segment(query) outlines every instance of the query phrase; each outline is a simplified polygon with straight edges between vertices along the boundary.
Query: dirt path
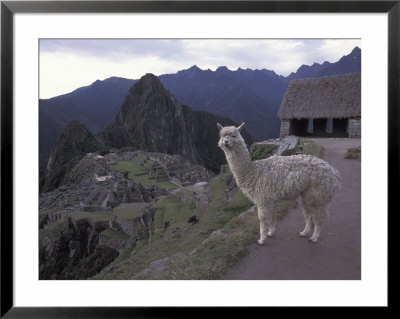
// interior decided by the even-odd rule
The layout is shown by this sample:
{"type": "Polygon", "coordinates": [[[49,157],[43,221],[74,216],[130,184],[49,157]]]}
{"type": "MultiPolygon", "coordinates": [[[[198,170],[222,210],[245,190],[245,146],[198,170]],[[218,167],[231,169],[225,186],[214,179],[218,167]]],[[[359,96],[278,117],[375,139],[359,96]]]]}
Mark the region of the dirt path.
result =
{"type": "Polygon", "coordinates": [[[264,246],[252,245],[249,253],[240,263],[229,269],[221,279],[248,279],[257,280],[261,279],[274,280],[327,280],[338,279],[357,280],[361,279],[361,160],[344,160],[344,154],[348,148],[359,146],[361,142],[360,139],[326,139],[322,138],[313,140],[325,147],[324,159],[341,172],[342,176],[342,191],[335,196],[330,207],[330,216],[323,229],[318,244],[309,243],[307,239],[300,237],[299,232],[304,228],[304,218],[301,210],[297,209],[278,224],[277,231],[274,238],[269,238],[264,246]]]}

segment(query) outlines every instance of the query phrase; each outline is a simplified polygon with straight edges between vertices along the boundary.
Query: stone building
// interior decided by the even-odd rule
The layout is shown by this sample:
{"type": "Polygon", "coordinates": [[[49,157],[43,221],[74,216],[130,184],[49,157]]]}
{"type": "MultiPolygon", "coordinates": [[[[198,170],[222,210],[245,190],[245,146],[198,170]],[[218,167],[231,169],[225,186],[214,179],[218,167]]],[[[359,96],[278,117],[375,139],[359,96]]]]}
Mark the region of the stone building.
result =
{"type": "Polygon", "coordinates": [[[285,137],[290,135],[305,136],[336,137],[361,137],[361,73],[350,73],[348,74],[337,75],[318,78],[312,78],[292,80],[284,96],[278,112],[278,116],[281,120],[280,137],[285,137]]]}

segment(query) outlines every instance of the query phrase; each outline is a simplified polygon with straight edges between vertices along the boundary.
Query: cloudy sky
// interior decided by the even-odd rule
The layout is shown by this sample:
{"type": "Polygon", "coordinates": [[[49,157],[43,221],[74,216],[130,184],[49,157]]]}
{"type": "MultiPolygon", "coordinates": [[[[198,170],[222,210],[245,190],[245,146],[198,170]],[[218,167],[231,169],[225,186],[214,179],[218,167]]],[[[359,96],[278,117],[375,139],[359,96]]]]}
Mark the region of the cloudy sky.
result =
{"type": "Polygon", "coordinates": [[[103,80],[112,76],[137,79],[147,73],[158,75],[177,72],[195,65],[204,70],[209,69],[214,70],[220,66],[227,66],[231,71],[238,68],[265,69],[272,70],[281,75],[286,76],[295,71],[303,64],[323,63],[324,61],[335,62],[343,56],[349,54],[355,46],[361,47],[361,41],[357,39],[320,39],[316,40],[304,39],[168,39],[41,39],[39,43],[40,73],[40,98],[48,98],[67,93],[79,87],[88,85],[99,79],[103,80]]]}

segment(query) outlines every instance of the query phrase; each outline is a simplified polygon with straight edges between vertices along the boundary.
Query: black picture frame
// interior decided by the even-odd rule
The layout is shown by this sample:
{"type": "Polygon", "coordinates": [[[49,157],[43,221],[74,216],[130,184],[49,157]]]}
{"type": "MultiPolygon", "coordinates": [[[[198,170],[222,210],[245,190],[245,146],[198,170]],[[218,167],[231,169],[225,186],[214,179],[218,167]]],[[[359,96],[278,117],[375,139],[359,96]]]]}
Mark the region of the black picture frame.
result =
{"type": "MultiPolygon", "coordinates": [[[[400,0],[389,1],[276,1],[1,1],[1,283],[1,317],[10,318],[108,318],[165,317],[170,318],[198,316],[207,312],[217,316],[227,316],[225,308],[204,308],[195,310],[188,308],[144,308],[74,307],[47,308],[36,307],[32,308],[14,307],[13,300],[13,137],[13,20],[15,13],[107,13],[130,12],[158,12],[162,13],[191,12],[239,12],[300,13],[388,13],[388,119],[388,202],[389,206],[388,219],[391,211],[398,210],[396,205],[397,189],[399,185],[399,132],[400,62],[400,0]]],[[[292,312],[297,315],[308,310],[291,308],[292,312]]],[[[248,313],[247,309],[236,309],[235,314],[248,313]]],[[[390,308],[390,297],[388,303],[390,308]]]]}

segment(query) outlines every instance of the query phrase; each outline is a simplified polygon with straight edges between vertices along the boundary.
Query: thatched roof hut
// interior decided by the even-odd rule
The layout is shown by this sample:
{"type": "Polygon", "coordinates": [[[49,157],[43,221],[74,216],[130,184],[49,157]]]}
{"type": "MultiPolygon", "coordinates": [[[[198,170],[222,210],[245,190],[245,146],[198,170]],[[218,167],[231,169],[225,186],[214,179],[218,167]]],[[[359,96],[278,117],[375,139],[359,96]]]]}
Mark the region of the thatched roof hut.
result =
{"type": "Polygon", "coordinates": [[[320,78],[302,79],[290,81],[289,86],[284,96],[277,115],[282,119],[323,118],[338,118],[361,117],[361,73],[350,73],[347,74],[328,76],[320,78]]]}
{"type": "Polygon", "coordinates": [[[348,74],[337,75],[318,78],[312,78],[293,80],[289,83],[289,86],[284,96],[278,112],[278,117],[284,122],[308,119],[359,119],[361,116],[361,73],[350,73],[348,74]]]}

